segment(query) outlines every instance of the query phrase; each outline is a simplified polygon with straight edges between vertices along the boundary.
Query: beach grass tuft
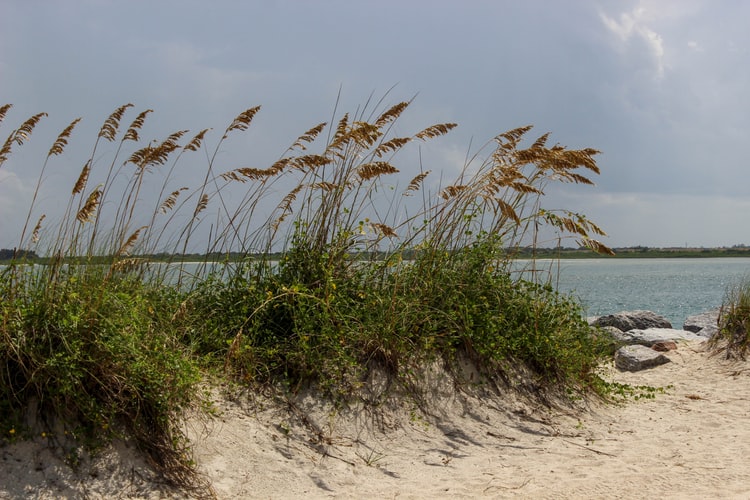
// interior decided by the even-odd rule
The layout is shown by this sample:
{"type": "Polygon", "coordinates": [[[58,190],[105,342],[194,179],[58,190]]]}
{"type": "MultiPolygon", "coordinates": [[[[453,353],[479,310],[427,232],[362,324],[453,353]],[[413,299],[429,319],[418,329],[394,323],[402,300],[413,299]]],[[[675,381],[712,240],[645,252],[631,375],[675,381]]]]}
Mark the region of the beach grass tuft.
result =
{"type": "MultiPolygon", "coordinates": [[[[457,125],[449,123],[432,124],[411,135],[392,136],[393,125],[412,103],[405,101],[373,110],[368,106],[305,130],[269,167],[223,165],[219,154],[229,139],[254,125],[260,106],[241,111],[215,140],[207,128],[193,135],[181,129],[161,139],[145,141],[139,135],[153,110],[141,111],[124,127],[133,104],[118,107],[103,123],[92,149],[69,188],[58,218],[40,212],[38,198],[53,162],[75,138],[76,119],[61,132],[45,157],[18,244],[0,275],[0,440],[16,439],[24,425],[60,426],[83,442],[96,443],[123,436],[134,439],[155,466],[177,485],[201,487],[180,422],[186,411],[203,406],[199,383],[208,374],[244,384],[293,390],[313,383],[322,395],[343,401],[361,388],[371,371],[385,369],[399,384],[416,387],[420,365],[438,360],[451,371],[459,358],[468,356],[487,379],[507,384],[520,367],[533,375],[535,388],[563,388],[570,393],[605,393],[608,389],[595,372],[604,349],[588,327],[579,304],[529,269],[522,273],[511,264],[521,249],[534,248],[544,227],[599,252],[612,252],[594,237],[605,233],[582,214],[544,207],[544,193],[555,183],[592,184],[589,175],[599,173],[595,150],[547,146],[548,133],[533,139],[530,125],[499,134],[469,158],[455,179],[446,184],[419,164],[401,164],[399,153],[415,144],[439,140],[457,125]],[[204,162],[198,183],[186,186],[179,169],[197,158],[204,162]]],[[[0,168],[11,168],[14,149],[24,145],[46,114],[31,117],[10,133],[0,152],[0,168]]],[[[11,106],[0,107],[0,119],[6,118],[11,106]]]]}

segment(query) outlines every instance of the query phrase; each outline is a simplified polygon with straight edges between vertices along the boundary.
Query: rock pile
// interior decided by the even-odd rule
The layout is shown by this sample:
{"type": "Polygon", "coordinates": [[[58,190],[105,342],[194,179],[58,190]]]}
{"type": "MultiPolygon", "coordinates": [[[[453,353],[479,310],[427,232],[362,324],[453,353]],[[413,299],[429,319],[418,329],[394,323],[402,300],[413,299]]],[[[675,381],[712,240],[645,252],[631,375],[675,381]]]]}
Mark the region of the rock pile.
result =
{"type": "Polygon", "coordinates": [[[589,324],[606,332],[619,344],[626,344],[615,351],[615,365],[619,370],[638,371],[660,365],[671,361],[662,353],[677,348],[678,343],[688,341],[704,341],[713,336],[718,330],[717,324],[720,310],[716,309],[702,314],[688,317],[682,330],[673,328],[671,323],[665,318],[651,311],[640,310],[623,312],[589,319],[589,324]]]}

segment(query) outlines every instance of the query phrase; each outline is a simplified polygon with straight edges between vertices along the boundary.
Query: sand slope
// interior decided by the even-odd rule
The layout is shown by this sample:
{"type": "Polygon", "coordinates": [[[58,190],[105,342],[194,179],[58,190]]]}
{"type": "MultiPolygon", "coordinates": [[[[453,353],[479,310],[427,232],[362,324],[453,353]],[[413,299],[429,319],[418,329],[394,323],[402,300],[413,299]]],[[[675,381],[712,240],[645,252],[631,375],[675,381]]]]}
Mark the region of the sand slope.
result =
{"type": "MultiPolygon", "coordinates": [[[[709,356],[699,344],[684,344],[668,355],[673,362],[639,373],[620,373],[609,366],[605,378],[635,385],[672,386],[663,394],[618,406],[594,404],[585,412],[544,408],[508,395],[481,401],[456,392],[448,385],[435,384],[430,417],[423,418],[411,402],[382,412],[337,412],[309,397],[299,399],[292,408],[266,400],[220,400],[221,417],[210,423],[192,422],[188,425],[199,465],[212,482],[218,498],[564,498],[750,498],[750,425],[750,366],[709,356]]],[[[133,462],[126,449],[115,450],[93,467],[99,472],[92,478],[87,469],[75,475],[28,443],[0,449],[0,498],[77,496],[100,497],[159,497],[174,495],[153,482],[142,462],[133,462]]]]}

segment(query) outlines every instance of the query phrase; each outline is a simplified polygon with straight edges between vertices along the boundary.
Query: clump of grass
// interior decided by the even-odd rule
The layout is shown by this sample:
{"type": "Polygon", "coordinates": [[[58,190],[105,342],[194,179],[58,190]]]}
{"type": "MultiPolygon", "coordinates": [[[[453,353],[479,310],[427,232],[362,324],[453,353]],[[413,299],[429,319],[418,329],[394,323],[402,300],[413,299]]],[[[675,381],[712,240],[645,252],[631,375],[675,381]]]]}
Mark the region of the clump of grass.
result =
{"type": "MultiPolygon", "coordinates": [[[[54,157],[63,153],[80,118],[73,121],[59,134],[44,161],[17,248],[43,248],[33,253],[20,252],[0,273],[0,440],[22,434],[22,429],[40,426],[62,446],[84,444],[92,451],[115,437],[131,438],[168,480],[186,487],[204,488],[195,471],[179,420],[184,411],[202,404],[196,386],[201,376],[191,352],[182,345],[170,319],[181,300],[177,292],[145,278],[142,261],[130,253],[145,248],[142,238],[151,226],[133,226],[138,213],[136,205],[146,170],[164,162],[175,147],[175,134],[157,146],[148,146],[132,153],[128,161],[117,167],[119,150],[129,141],[137,141],[145,114],[138,115],[120,141],[118,151],[104,171],[100,183],[90,188],[99,141],[114,141],[128,104],[115,110],[100,129],[96,145],[70,190],[70,197],[61,217],[45,232],[46,214],[36,217],[36,199],[54,157]],[[109,217],[103,208],[113,194],[122,196],[114,217],[109,217]],[[127,182],[117,184],[129,164],[134,167],[127,182]],[[31,262],[27,255],[46,255],[43,261],[31,262]]],[[[0,154],[0,168],[8,160],[13,148],[24,144],[43,115],[39,113],[11,133],[0,154]]],[[[2,107],[3,117],[9,106],[2,107]]]]}
{"type": "Polygon", "coordinates": [[[745,359],[750,341],[750,279],[746,278],[739,283],[729,288],[721,307],[718,322],[718,331],[710,341],[713,348],[719,351],[723,351],[728,359],[745,359]]]}
{"type": "MultiPolygon", "coordinates": [[[[191,136],[184,129],[142,146],[139,134],[151,110],[139,112],[121,135],[120,126],[132,105],[119,107],[104,121],[92,151],[73,184],[63,216],[52,224],[35,206],[50,162],[65,150],[79,119],[63,129],[44,160],[14,261],[0,273],[0,358],[1,433],[16,429],[24,412],[38,400],[41,416],[64,421],[82,438],[123,432],[135,438],[159,469],[180,484],[198,484],[178,423],[184,410],[201,403],[195,388],[203,370],[251,384],[271,384],[291,388],[312,382],[332,397],[344,399],[355,393],[373,369],[385,369],[400,384],[416,386],[421,364],[441,359],[449,368],[466,353],[489,378],[507,381],[518,366],[531,371],[538,386],[563,387],[571,391],[607,391],[594,371],[602,351],[575,301],[556,292],[550,283],[515,272],[513,259],[520,248],[536,245],[543,226],[602,253],[610,250],[592,237],[605,233],[583,215],[542,206],[546,188],[556,182],[592,184],[587,175],[599,173],[594,150],[547,146],[547,134],[529,141],[530,126],[501,133],[473,156],[453,182],[443,186],[417,164],[403,182],[397,155],[411,144],[437,140],[456,126],[451,123],[433,124],[411,135],[392,136],[393,125],[411,104],[403,101],[386,108],[381,102],[307,130],[269,167],[222,166],[217,154],[233,135],[248,129],[261,108],[252,107],[239,114],[210,149],[208,128],[191,136]],[[198,185],[186,186],[175,173],[200,148],[208,159],[198,185]],[[203,249],[197,269],[184,263],[196,246],[203,249]],[[97,152],[102,141],[115,144],[111,158],[97,152]],[[43,255],[42,266],[30,267],[32,255],[43,255]]],[[[17,146],[23,145],[44,115],[40,113],[11,133],[0,151],[0,169],[17,146]]],[[[10,106],[0,108],[1,120],[10,106]]]]}

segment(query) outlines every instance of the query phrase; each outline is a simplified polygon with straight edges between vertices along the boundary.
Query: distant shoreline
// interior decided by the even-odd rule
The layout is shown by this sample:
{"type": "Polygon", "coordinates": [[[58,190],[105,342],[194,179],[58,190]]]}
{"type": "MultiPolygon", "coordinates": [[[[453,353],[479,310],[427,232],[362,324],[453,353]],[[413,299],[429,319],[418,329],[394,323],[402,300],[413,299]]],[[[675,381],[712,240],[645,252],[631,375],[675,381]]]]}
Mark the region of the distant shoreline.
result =
{"type": "MultiPolygon", "coordinates": [[[[698,248],[684,248],[672,247],[668,248],[636,247],[614,248],[615,255],[598,254],[587,248],[535,248],[509,249],[508,253],[515,253],[515,259],[528,259],[532,258],[547,259],[628,259],[679,258],[750,258],[750,247],[744,246],[734,247],[698,248]]],[[[272,253],[267,255],[257,254],[242,254],[238,253],[202,255],[198,254],[172,255],[161,253],[162,254],[131,256],[131,259],[141,259],[151,262],[178,263],[237,262],[244,260],[262,258],[266,260],[277,261],[282,258],[283,253],[272,253]]],[[[34,256],[25,260],[25,263],[46,264],[50,261],[48,257],[34,256]]],[[[85,259],[87,263],[104,264],[111,262],[111,257],[102,256],[91,259],[85,259]]],[[[0,265],[9,265],[13,259],[0,259],[0,265]]],[[[74,263],[76,259],[69,259],[70,263],[74,263]]]]}
{"type": "MultiPolygon", "coordinates": [[[[533,255],[539,258],[554,258],[558,257],[562,259],[597,258],[608,259],[632,259],[655,258],[723,258],[750,257],[750,247],[686,248],[660,248],[638,247],[629,247],[625,248],[613,248],[615,256],[597,254],[587,249],[537,249],[533,255]]],[[[527,257],[531,257],[532,252],[525,253],[527,257]]]]}

